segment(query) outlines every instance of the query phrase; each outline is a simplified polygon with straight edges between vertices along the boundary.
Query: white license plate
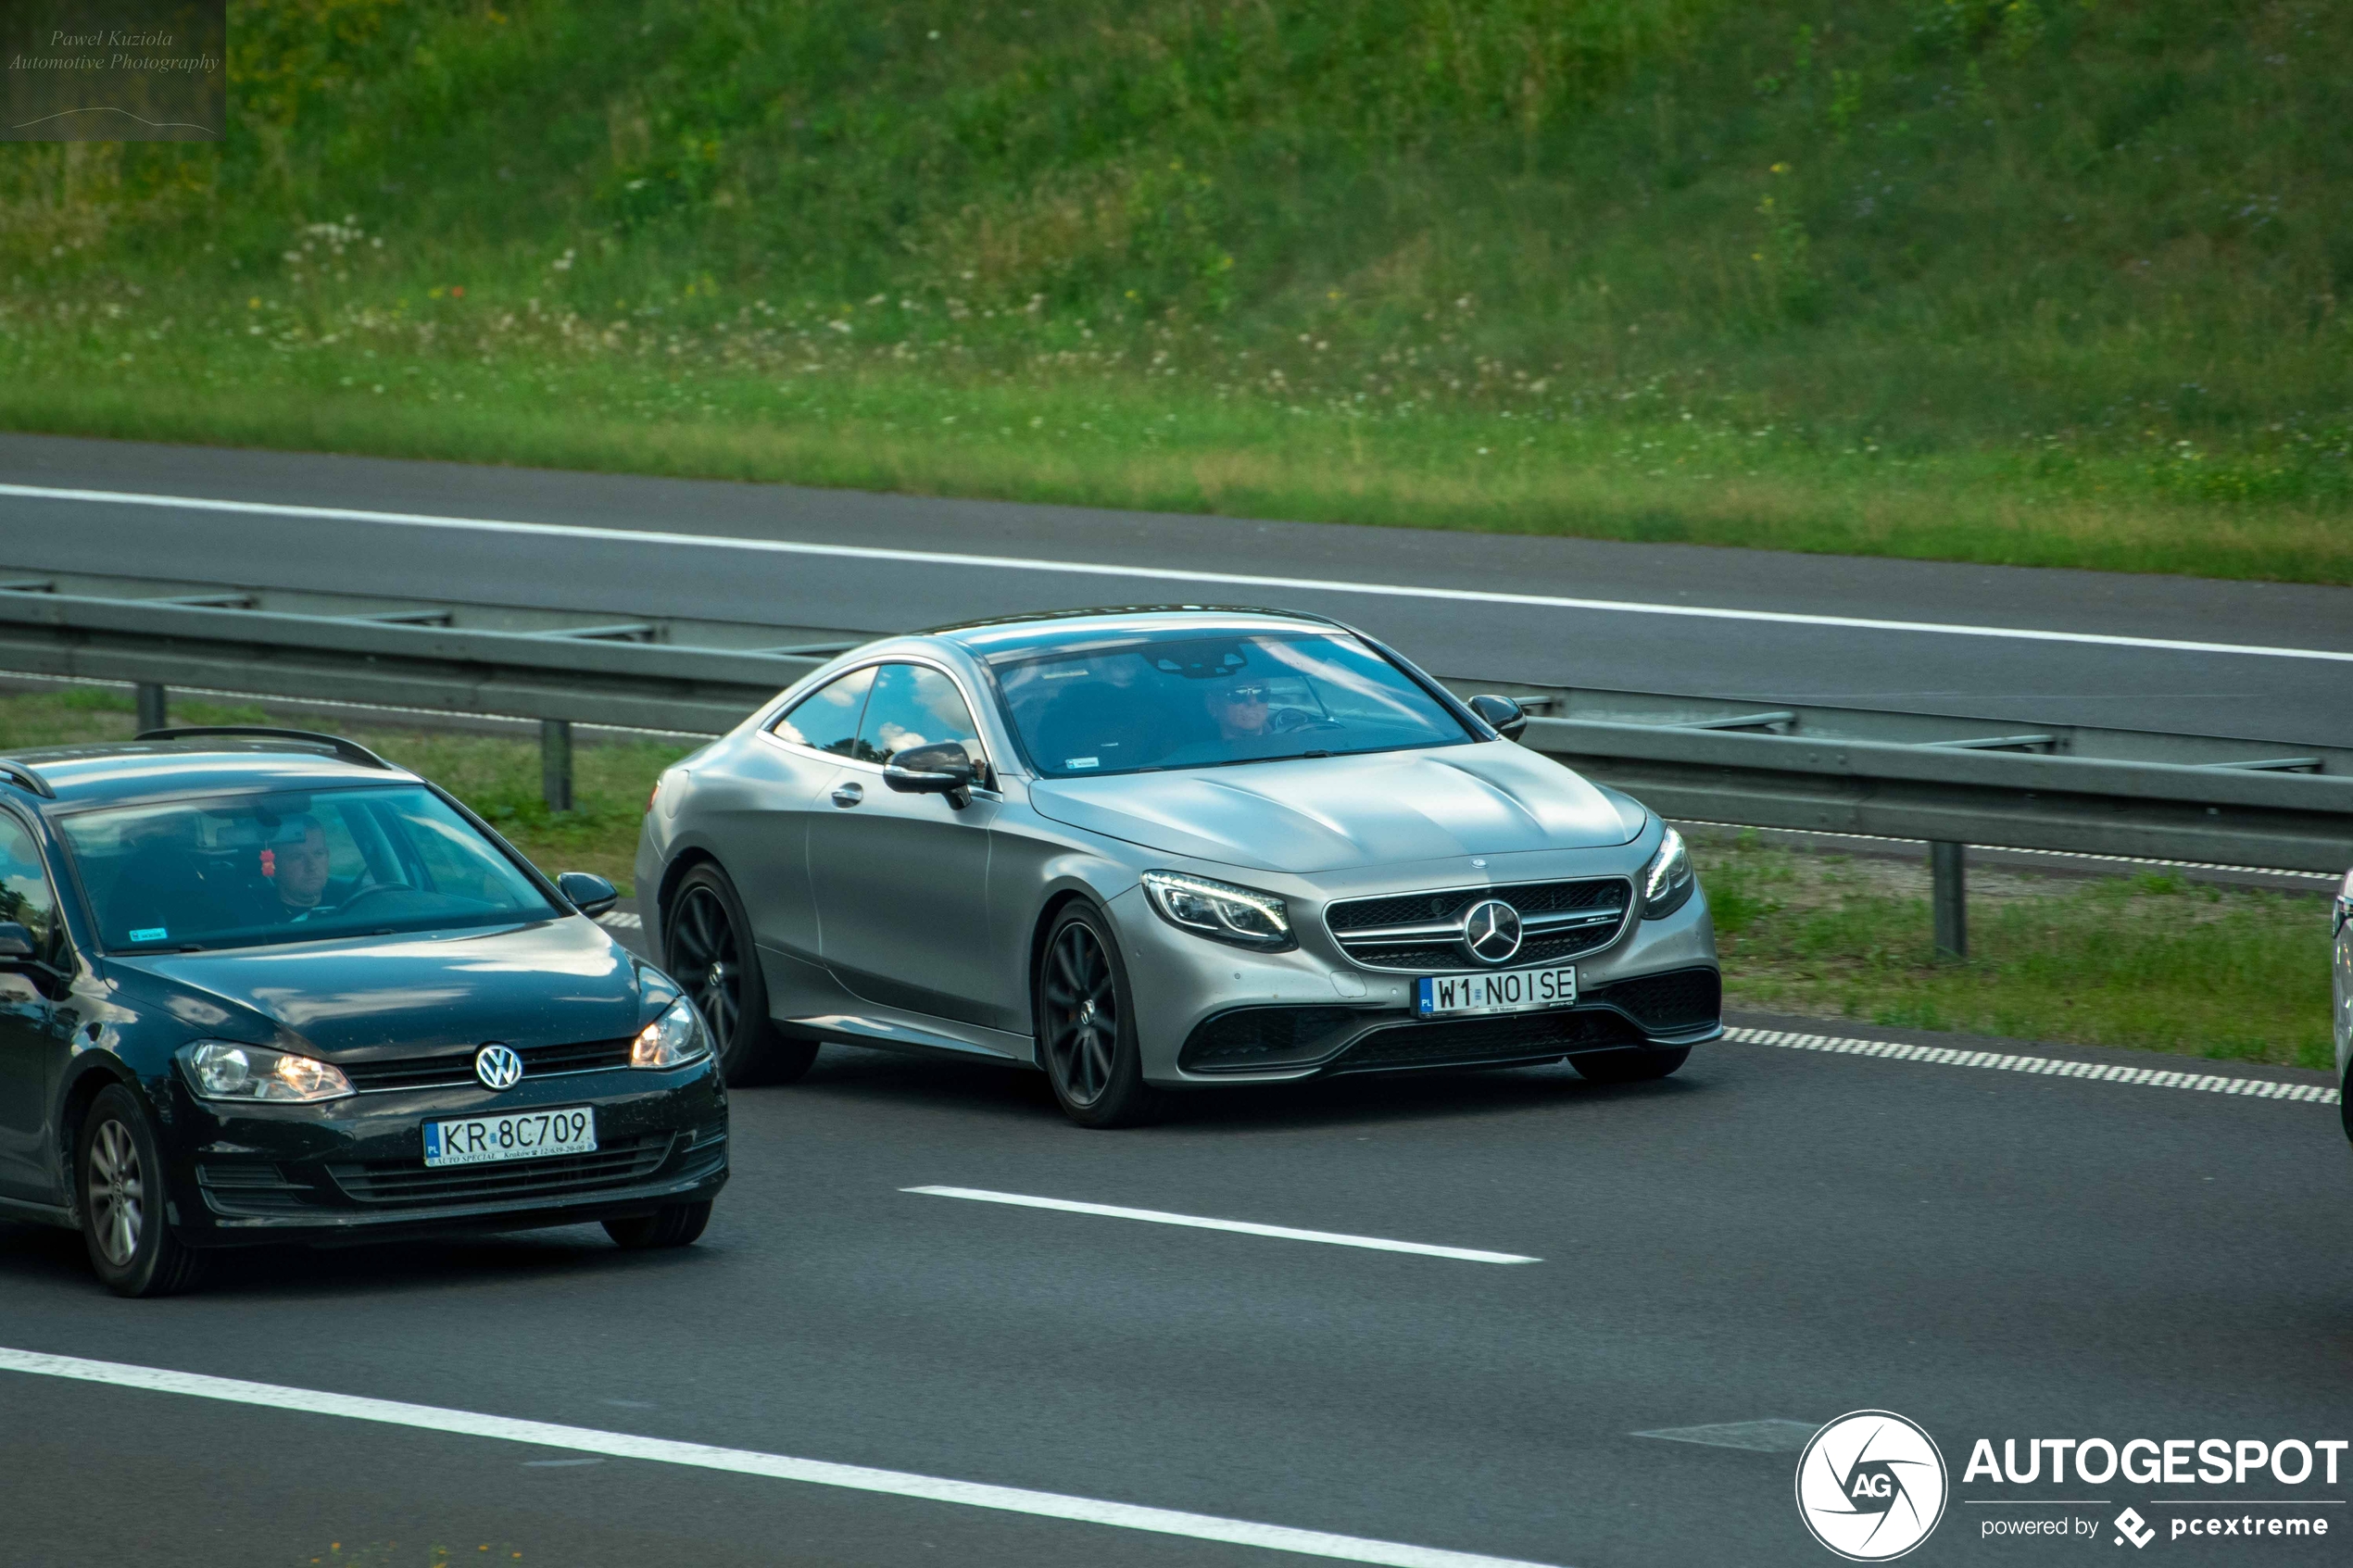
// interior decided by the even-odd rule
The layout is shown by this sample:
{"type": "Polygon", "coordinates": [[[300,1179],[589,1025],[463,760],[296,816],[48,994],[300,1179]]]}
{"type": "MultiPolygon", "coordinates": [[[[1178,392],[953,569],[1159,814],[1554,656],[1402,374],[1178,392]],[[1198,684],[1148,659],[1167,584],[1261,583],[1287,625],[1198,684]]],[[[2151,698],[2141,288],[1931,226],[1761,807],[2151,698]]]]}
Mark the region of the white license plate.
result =
{"type": "Polygon", "coordinates": [[[593,1108],[568,1108],[425,1123],[423,1126],[424,1164],[430,1168],[592,1152],[598,1149],[593,1108]]]}
{"type": "Polygon", "coordinates": [[[1426,977],[1417,983],[1416,1011],[1422,1017],[1453,1016],[1532,1010],[1571,1005],[1577,1000],[1575,966],[1559,967],[1426,977]]]}

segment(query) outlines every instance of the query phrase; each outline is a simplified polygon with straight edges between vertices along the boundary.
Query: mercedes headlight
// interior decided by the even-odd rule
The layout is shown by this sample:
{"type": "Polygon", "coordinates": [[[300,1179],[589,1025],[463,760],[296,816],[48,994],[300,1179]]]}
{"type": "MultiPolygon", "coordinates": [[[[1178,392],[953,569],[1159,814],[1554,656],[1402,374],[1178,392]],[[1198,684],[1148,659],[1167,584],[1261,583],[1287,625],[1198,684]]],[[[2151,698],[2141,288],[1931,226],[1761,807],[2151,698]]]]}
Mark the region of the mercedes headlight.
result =
{"type": "Polygon", "coordinates": [[[1696,884],[1687,848],[1678,831],[1667,828],[1661,844],[1643,872],[1643,919],[1661,919],[1677,911],[1690,897],[1696,884]]]}
{"type": "Polygon", "coordinates": [[[1146,871],[1140,877],[1154,910],[1170,923],[1200,936],[1265,951],[1280,950],[1295,946],[1285,900],[1276,896],[1193,875],[1165,871],[1146,871]]]}
{"type": "Polygon", "coordinates": [[[710,1037],[698,1014],[689,1000],[681,997],[655,1021],[645,1027],[633,1042],[630,1063],[633,1068],[669,1069],[694,1061],[711,1054],[710,1037]]]}
{"type": "Polygon", "coordinates": [[[355,1091],[344,1073],[334,1065],[306,1056],[257,1046],[216,1041],[199,1041],[182,1047],[176,1054],[198,1097],[209,1100],[283,1103],[321,1101],[351,1096],[355,1091]]]}

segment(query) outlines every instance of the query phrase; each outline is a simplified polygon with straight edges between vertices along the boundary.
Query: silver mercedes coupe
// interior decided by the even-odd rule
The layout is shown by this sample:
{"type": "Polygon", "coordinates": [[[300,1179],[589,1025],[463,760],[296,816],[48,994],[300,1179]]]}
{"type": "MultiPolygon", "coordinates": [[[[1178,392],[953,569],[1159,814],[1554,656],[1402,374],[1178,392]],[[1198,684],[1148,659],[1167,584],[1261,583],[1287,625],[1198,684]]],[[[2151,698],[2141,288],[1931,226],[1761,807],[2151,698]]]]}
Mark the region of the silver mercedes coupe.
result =
{"type": "Polygon", "coordinates": [[[796,1078],[825,1040],[1041,1068],[1072,1120],[1101,1128],[1146,1120],[1170,1091],[1354,1073],[1557,1062],[1604,1083],[1661,1078],[1719,1032],[1720,985],[1711,921],[1680,835],[1638,803],[1516,743],[1528,721],[1507,697],[1457,698],[1398,655],[1353,628],[1309,615],[1185,607],[1069,612],[982,622],[879,641],[836,659],[661,778],[635,862],[649,941],[708,1018],[734,1083],[796,1078]]]}

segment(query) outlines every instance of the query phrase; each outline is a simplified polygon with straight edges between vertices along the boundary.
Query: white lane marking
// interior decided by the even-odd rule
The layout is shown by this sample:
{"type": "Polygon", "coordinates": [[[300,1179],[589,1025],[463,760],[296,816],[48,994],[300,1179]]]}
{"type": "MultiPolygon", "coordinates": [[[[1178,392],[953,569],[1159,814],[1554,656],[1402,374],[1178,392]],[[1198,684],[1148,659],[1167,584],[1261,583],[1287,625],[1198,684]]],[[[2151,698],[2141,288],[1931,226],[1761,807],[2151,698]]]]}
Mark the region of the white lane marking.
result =
{"type": "Polygon", "coordinates": [[[901,1188],[904,1192],[1249,1235],[1488,1263],[1520,1264],[1542,1261],[1541,1258],[1265,1224],[949,1185],[925,1185],[901,1188]]]}
{"type": "Polygon", "coordinates": [[[610,928],[635,931],[643,931],[642,916],[635,912],[615,910],[598,917],[598,922],[610,928]]]}
{"type": "Polygon", "coordinates": [[[1541,1563],[1057,1494],[903,1473],[155,1368],[0,1348],[0,1370],[583,1452],[799,1482],[1397,1568],[1550,1568],[1541,1563]]]}
{"type": "Polygon", "coordinates": [[[1752,1421],[1711,1424],[1687,1427],[1633,1432],[1634,1436],[1764,1452],[1802,1452],[1822,1424],[1770,1418],[1752,1421]]]}
{"type": "Polygon", "coordinates": [[[2120,635],[1716,608],[1371,583],[837,545],[446,516],[0,483],[0,495],[538,536],[1038,572],[1685,618],[2098,646],[2147,650],[2238,655],[2353,663],[2353,652],[2120,635]]]}
{"type": "Polygon", "coordinates": [[[1856,1039],[1728,1025],[1722,1037],[1740,1043],[1984,1069],[2291,1101],[2333,1104],[2340,1103],[2340,1090],[2322,1085],[2180,1072],[1936,1047],[1856,1039]]]}

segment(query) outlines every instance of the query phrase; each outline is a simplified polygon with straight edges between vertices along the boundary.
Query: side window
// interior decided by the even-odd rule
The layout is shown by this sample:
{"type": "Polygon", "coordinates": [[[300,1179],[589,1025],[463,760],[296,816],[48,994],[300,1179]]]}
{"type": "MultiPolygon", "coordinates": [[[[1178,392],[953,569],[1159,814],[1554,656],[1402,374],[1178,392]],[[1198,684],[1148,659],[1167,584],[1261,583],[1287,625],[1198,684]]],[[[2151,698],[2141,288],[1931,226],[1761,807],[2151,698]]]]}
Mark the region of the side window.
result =
{"type": "Polygon", "coordinates": [[[60,960],[63,940],[54,894],[36,843],[30,832],[13,816],[0,811],[0,919],[24,925],[33,937],[36,953],[54,965],[60,960]]]}
{"type": "Polygon", "coordinates": [[[861,718],[876,671],[871,666],[843,675],[799,701],[770,728],[781,739],[842,756],[852,755],[861,718]]]}
{"type": "Polygon", "coordinates": [[[956,685],[937,671],[915,665],[893,664],[881,667],[858,733],[855,756],[863,760],[887,764],[900,752],[919,746],[952,742],[961,744],[977,767],[985,761],[976,729],[956,685]]]}

